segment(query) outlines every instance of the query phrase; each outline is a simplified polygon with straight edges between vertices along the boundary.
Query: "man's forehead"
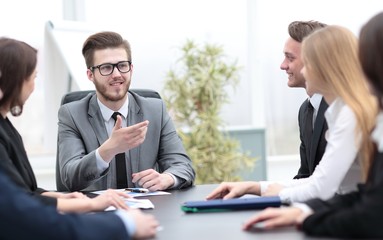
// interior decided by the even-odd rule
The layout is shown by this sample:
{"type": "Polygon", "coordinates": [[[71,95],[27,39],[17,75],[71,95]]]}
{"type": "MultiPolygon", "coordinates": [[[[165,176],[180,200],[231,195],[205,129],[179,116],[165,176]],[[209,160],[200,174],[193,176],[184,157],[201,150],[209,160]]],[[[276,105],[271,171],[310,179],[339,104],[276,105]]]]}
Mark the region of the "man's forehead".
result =
{"type": "Polygon", "coordinates": [[[299,56],[300,54],[301,47],[301,43],[298,42],[291,38],[289,38],[286,42],[283,51],[286,56],[288,55],[295,56],[299,56]]]}

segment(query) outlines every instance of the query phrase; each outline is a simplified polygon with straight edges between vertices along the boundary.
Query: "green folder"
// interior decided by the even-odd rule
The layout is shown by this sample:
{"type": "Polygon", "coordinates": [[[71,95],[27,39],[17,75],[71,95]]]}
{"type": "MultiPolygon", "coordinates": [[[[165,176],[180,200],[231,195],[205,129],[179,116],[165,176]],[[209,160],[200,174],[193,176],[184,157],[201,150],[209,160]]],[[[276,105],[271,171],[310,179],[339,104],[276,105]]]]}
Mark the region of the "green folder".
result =
{"type": "Polygon", "coordinates": [[[252,197],[229,199],[225,200],[221,199],[208,200],[196,201],[190,201],[184,202],[181,206],[181,210],[187,213],[207,212],[230,211],[238,210],[255,209],[263,209],[267,207],[280,207],[282,204],[280,197],[275,196],[273,197],[252,197]]]}

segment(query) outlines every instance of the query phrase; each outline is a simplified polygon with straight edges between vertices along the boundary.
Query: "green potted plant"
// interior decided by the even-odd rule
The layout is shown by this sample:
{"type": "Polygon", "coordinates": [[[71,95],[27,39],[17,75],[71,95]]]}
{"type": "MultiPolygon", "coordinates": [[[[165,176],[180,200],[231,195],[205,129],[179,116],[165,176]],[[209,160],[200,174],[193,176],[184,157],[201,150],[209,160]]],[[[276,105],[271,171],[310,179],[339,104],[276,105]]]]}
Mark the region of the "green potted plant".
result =
{"type": "Polygon", "coordinates": [[[228,63],[222,47],[214,44],[206,44],[200,47],[191,40],[187,40],[185,44],[180,48],[182,54],[180,58],[176,63],[176,67],[168,72],[165,79],[165,83],[162,96],[174,120],[187,152],[192,160],[194,168],[196,172],[196,184],[211,183],[218,183],[224,181],[237,181],[241,180],[240,171],[252,167],[255,161],[249,154],[241,152],[239,141],[230,137],[225,129],[225,124],[220,115],[222,105],[229,102],[229,97],[227,91],[227,87],[231,87],[235,88],[239,81],[239,68],[236,61],[232,63],[228,63]]]}

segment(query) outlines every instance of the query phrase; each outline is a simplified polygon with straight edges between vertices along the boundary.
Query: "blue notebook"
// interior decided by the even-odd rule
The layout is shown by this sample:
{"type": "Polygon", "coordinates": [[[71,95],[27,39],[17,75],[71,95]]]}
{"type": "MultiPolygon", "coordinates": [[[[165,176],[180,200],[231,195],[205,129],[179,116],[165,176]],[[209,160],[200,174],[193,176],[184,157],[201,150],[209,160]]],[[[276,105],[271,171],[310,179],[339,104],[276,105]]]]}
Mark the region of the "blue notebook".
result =
{"type": "Polygon", "coordinates": [[[196,201],[190,201],[184,202],[181,206],[181,210],[188,213],[203,212],[229,211],[234,210],[259,209],[263,209],[267,207],[280,207],[282,204],[280,197],[274,196],[276,197],[259,197],[241,198],[229,199],[225,200],[221,199],[208,200],[196,201]]]}

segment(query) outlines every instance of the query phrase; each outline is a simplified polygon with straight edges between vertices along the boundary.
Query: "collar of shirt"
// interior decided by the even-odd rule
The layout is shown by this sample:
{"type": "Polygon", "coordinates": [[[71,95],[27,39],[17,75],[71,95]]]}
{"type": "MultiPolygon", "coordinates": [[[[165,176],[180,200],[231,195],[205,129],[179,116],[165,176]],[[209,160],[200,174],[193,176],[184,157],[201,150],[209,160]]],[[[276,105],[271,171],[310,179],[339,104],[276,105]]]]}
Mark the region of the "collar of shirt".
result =
{"type": "Polygon", "coordinates": [[[322,98],[323,98],[322,95],[318,94],[315,94],[309,98],[309,100],[314,109],[313,118],[313,127],[315,124],[315,122],[320,105],[322,98]]]}
{"type": "MultiPolygon", "coordinates": [[[[105,122],[107,122],[111,120],[111,117],[112,115],[115,111],[112,110],[107,107],[97,98],[97,101],[100,108],[101,113],[105,122]]],[[[128,113],[129,101],[129,97],[127,97],[125,102],[122,106],[118,111],[119,112],[120,112],[123,117],[123,119],[124,121],[127,117],[128,113]]]]}
{"type": "Polygon", "coordinates": [[[318,94],[314,94],[310,99],[309,97],[310,102],[315,110],[317,112],[319,108],[322,98],[322,95],[318,94]]]}

